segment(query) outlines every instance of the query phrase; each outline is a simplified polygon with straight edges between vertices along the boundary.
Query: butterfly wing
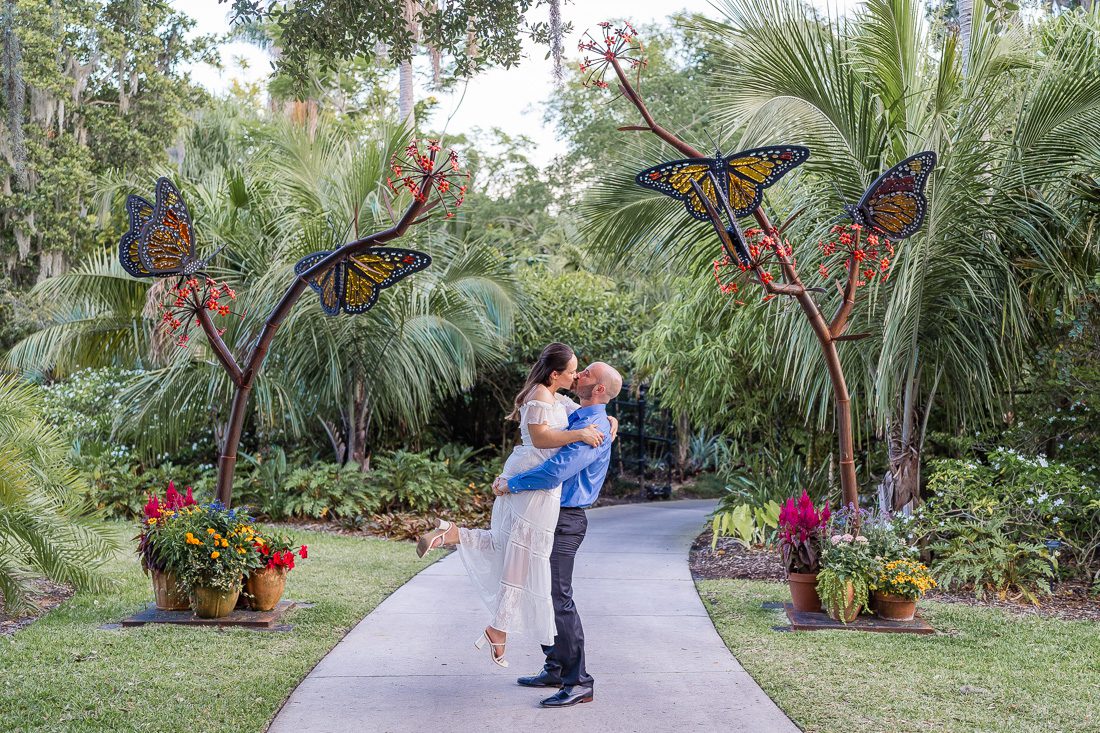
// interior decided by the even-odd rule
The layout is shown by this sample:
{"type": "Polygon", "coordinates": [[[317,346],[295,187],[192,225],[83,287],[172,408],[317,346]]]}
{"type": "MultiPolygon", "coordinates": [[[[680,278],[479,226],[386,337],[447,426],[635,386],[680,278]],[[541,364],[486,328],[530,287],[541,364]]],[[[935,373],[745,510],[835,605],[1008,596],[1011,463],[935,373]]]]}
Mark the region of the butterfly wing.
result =
{"type": "Polygon", "coordinates": [[[927,200],[924,193],[928,178],[937,161],[936,152],[925,151],[907,158],[880,175],[871,185],[861,199],[856,208],[864,223],[891,240],[906,239],[921,228],[927,210],[927,200]]]}
{"type": "Polygon", "coordinates": [[[138,252],[138,244],[139,234],[145,223],[151,220],[154,214],[154,205],[142,197],[135,195],[128,195],[126,205],[129,227],[120,240],[119,247],[119,255],[120,261],[125,270],[133,277],[152,277],[153,273],[149,272],[143,265],[138,252]]]}
{"type": "Polygon", "coordinates": [[[347,276],[344,286],[342,302],[344,311],[348,313],[360,313],[370,309],[377,300],[380,291],[395,284],[406,277],[429,266],[432,259],[427,255],[418,251],[396,248],[382,248],[378,247],[347,257],[347,276]]]}
{"type": "Polygon", "coordinates": [[[156,201],[152,218],[144,225],[138,238],[137,251],[142,264],[149,273],[159,276],[182,274],[191,275],[205,264],[194,259],[194,238],[190,214],[180,193],[169,179],[162,177],[156,183],[156,201]]]}
{"type": "Polygon", "coordinates": [[[772,185],[792,169],[808,159],[810,152],[806,147],[794,145],[782,145],[756,148],[736,153],[724,159],[728,183],[728,200],[735,216],[742,217],[752,212],[761,202],[763,190],[772,185]]]}
{"type": "Polygon", "coordinates": [[[693,189],[692,182],[697,181],[705,194],[717,207],[718,203],[712,177],[706,174],[714,169],[715,162],[707,159],[694,158],[667,162],[641,172],[634,178],[638,184],[684,202],[687,210],[694,218],[705,221],[709,221],[705,206],[693,189]]]}
{"type": "MultiPolygon", "coordinates": [[[[327,315],[334,316],[339,314],[344,287],[346,281],[347,265],[346,261],[339,261],[319,276],[306,278],[308,283],[314,291],[318,292],[322,309],[327,315]]],[[[320,251],[306,256],[295,264],[295,274],[301,275],[329,255],[332,251],[320,251]]]]}

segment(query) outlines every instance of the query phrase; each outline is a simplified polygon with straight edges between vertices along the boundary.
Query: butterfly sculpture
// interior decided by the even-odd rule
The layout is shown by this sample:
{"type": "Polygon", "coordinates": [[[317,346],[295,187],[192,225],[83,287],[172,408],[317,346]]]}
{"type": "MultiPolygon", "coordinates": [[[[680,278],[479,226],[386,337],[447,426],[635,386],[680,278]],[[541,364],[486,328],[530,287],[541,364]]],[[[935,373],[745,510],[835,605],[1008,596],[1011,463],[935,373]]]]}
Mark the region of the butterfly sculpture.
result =
{"type": "Polygon", "coordinates": [[[162,177],[157,180],[154,205],[140,196],[132,195],[127,198],[126,205],[130,226],[120,241],[120,260],[127,272],[136,277],[150,277],[189,276],[205,270],[209,260],[196,258],[193,226],[189,212],[181,194],[168,178],[162,177]]]}
{"type": "Polygon", "coordinates": [[[639,185],[652,189],[684,202],[686,209],[694,218],[705,221],[709,220],[705,206],[691,184],[696,181],[706,197],[717,206],[720,192],[728,202],[735,217],[743,217],[759,206],[763,191],[808,158],[810,153],[809,148],[793,145],[780,145],[750,149],[725,157],[718,152],[713,159],[695,158],[667,162],[641,172],[634,178],[639,185]]]}
{"type": "MultiPolygon", "coordinates": [[[[431,264],[431,257],[418,251],[396,248],[375,247],[356,254],[347,255],[320,275],[306,277],[307,282],[319,294],[322,308],[327,315],[336,316],[341,310],[351,314],[365,312],[376,303],[380,291],[395,284],[409,275],[426,268],[431,264]]],[[[321,251],[305,256],[295,266],[295,273],[300,276],[333,252],[321,251]]]]}
{"type": "Polygon", "coordinates": [[[924,151],[907,158],[880,175],[870,186],[856,205],[845,205],[844,209],[853,222],[862,226],[869,226],[877,233],[891,240],[905,239],[918,231],[922,224],[927,210],[927,202],[924,193],[928,178],[937,163],[936,152],[924,151]]]}

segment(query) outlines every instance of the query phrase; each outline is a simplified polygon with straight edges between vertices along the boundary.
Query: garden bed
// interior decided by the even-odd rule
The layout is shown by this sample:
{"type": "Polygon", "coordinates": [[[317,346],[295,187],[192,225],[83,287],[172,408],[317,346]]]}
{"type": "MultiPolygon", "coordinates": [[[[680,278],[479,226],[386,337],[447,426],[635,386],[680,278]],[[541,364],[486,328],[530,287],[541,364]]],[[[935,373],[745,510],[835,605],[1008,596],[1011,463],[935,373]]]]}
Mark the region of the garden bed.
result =
{"type": "MultiPolygon", "coordinates": [[[[720,538],[714,551],[711,550],[711,531],[708,529],[697,537],[690,550],[690,567],[693,578],[697,580],[727,579],[785,581],[786,576],[777,551],[763,548],[747,548],[730,538],[720,538]]],[[[1036,606],[1021,598],[1000,599],[988,593],[984,598],[978,598],[971,592],[958,592],[932,591],[925,597],[929,600],[980,607],[997,608],[1016,615],[1100,622],[1100,598],[1089,595],[1089,586],[1080,582],[1064,582],[1055,586],[1052,595],[1043,597],[1041,605],[1036,606]]]]}
{"type": "Polygon", "coordinates": [[[17,616],[8,616],[0,604],[0,636],[13,634],[20,629],[29,625],[73,596],[73,590],[70,586],[54,583],[45,579],[32,580],[31,603],[36,606],[36,610],[28,614],[17,616]]]}

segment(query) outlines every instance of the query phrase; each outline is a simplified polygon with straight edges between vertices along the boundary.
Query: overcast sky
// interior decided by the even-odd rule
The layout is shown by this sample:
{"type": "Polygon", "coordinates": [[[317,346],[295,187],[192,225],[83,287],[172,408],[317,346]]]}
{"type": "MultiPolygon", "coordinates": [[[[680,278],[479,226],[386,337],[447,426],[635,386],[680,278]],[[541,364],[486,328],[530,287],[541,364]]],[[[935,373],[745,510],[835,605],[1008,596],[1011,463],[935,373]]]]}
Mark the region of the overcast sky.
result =
{"type": "MultiPolygon", "coordinates": [[[[565,149],[563,143],[556,139],[553,129],[543,123],[544,102],[554,91],[550,60],[545,59],[546,48],[528,46],[526,56],[519,66],[511,69],[493,69],[478,75],[467,83],[463,97],[461,84],[454,93],[442,96],[431,120],[432,126],[439,129],[450,116],[448,129],[453,132],[499,127],[511,135],[524,134],[536,141],[530,157],[542,166],[565,149]]],[[[575,56],[578,36],[601,20],[626,18],[637,26],[661,20],[680,10],[717,17],[718,13],[710,2],[702,0],[575,0],[563,5],[563,19],[573,24],[574,32],[565,42],[566,55],[575,56]]],[[[221,50],[223,69],[219,70],[206,65],[196,65],[191,71],[196,80],[216,93],[224,91],[233,79],[252,81],[265,77],[270,69],[270,61],[265,52],[243,43],[225,44],[221,50]],[[244,69],[236,62],[242,58],[248,66],[244,69]]],[[[196,33],[224,34],[229,28],[227,17],[228,3],[219,4],[216,0],[172,0],[173,7],[197,19],[196,33]]],[[[834,0],[830,5],[848,8],[859,0],[834,0]]],[[[827,0],[813,0],[823,8],[827,0]]]]}

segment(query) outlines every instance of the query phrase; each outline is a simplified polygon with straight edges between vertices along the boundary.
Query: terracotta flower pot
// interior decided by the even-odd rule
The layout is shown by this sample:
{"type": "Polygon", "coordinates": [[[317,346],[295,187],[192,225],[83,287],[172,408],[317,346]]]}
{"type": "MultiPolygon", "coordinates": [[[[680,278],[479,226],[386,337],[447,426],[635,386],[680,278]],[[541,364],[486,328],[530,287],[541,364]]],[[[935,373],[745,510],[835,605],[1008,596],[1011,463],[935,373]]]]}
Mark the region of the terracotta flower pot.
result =
{"type": "Polygon", "coordinates": [[[245,588],[250,597],[249,604],[253,611],[268,611],[274,608],[281,599],[285,589],[287,574],[287,567],[255,569],[246,579],[245,588]]]}
{"type": "Polygon", "coordinates": [[[239,587],[231,591],[224,591],[220,589],[197,586],[191,591],[191,607],[197,617],[204,618],[221,618],[227,616],[234,610],[240,591],[239,587]]]}
{"type": "Polygon", "coordinates": [[[817,590],[817,573],[792,573],[788,575],[793,607],[799,611],[819,612],[823,609],[817,590]]]}
{"type": "Polygon", "coordinates": [[[831,603],[827,611],[829,616],[835,620],[845,623],[850,623],[856,620],[862,607],[854,601],[854,588],[852,582],[845,582],[845,605],[842,610],[838,604],[831,603]]]}
{"type": "Polygon", "coordinates": [[[160,610],[175,611],[189,609],[189,600],[187,594],[179,588],[175,574],[170,571],[160,571],[153,569],[151,573],[156,608],[160,610]]]}
{"type": "Polygon", "coordinates": [[[875,591],[873,595],[875,602],[875,609],[879,617],[889,620],[908,621],[914,618],[917,600],[902,596],[875,591]]]}

